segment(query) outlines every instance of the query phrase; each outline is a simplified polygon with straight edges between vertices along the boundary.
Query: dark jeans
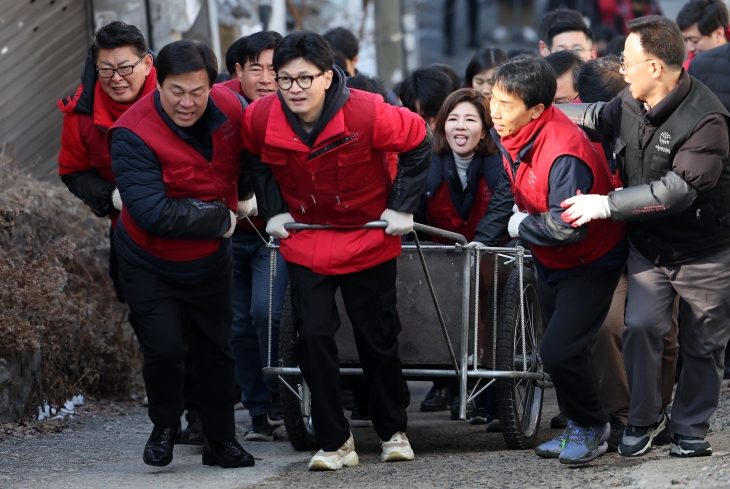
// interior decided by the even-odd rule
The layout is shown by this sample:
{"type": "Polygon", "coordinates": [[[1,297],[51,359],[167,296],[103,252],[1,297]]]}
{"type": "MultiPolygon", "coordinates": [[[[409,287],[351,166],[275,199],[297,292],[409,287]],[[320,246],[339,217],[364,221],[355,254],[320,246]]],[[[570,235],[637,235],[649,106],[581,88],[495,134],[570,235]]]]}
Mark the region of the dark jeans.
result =
{"type": "Polygon", "coordinates": [[[120,282],[130,309],[130,321],[136,333],[144,357],[142,369],[149,403],[148,412],[151,421],[157,426],[168,427],[178,422],[184,410],[183,380],[184,376],[184,358],[189,348],[196,392],[205,438],[214,441],[232,440],[235,436],[234,414],[235,392],[234,364],[229,342],[232,317],[232,258],[212,274],[194,285],[181,285],[169,282],[159,276],[118,257],[120,282]]]}
{"type": "Polygon", "coordinates": [[[276,254],[276,274],[274,278],[272,320],[271,359],[268,358],[268,336],[270,265],[270,251],[256,233],[235,233],[232,242],[234,263],[233,304],[233,318],[230,341],[236,367],[236,376],[243,393],[241,400],[252,416],[267,414],[268,392],[278,393],[278,384],[274,376],[262,374],[262,367],[271,365],[277,366],[279,327],[284,298],[288,282],[288,275],[286,264],[280,254],[276,254]]]}
{"type": "Polygon", "coordinates": [[[336,289],[340,288],[348,316],[353,325],[354,335],[365,378],[370,390],[370,409],[374,428],[381,440],[388,440],[395,432],[407,430],[407,417],[403,403],[404,393],[401,362],[398,353],[398,336],[401,326],[396,309],[397,296],[395,287],[396,271],[396,259],[359,272],[339,275],[322,275],[300,265],[288,263],[295,326],[300,334],[295,344],[295,357],[312,392],[312,422],[319,443],[324,451],[336,451],[350,437],[350,429],[340,401],[340,380],[337,347],[334,335],[340,323],[335,302],[336,289]]]}
{"type": "Polygon", "coordinates": [[[598,267],[585,267],[575,275],[565,278],[553,284],[547,283],[538,272],[538,292],[548,325],[540,349],[541,357],[555,387],[561,413],[580,425],[591,426],[608,423],[609,417],[601,403],[597,372],[589,345],[607,316],[624,265],[610,268],[598,267]]]}

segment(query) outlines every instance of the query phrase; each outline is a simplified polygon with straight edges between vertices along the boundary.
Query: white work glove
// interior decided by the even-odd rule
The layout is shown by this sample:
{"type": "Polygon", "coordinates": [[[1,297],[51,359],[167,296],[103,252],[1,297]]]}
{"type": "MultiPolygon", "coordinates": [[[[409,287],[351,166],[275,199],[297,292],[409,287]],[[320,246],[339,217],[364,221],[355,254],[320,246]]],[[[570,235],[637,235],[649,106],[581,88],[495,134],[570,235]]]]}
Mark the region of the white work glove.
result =
{"type": "Polygon", "coordinates": [[[274,216],[267,222],[266,231],[269,235],[277,239],[285,239],[289,237],[289,232],[285,228],[285,224],[296,222],[288,211],[274,216]]]}
{"type": "Polygon", "coordinates": [[[119,190],[115,188],[112,194],[112,199],[113,205],[116,210],[121,211],[122,209],[122,202],[119,190]]]}
{"type": "Polygon", "coordinates": [[[230,221],[231,225],[229,230],[221,237],[223,238],[228,238],[232,236],[235,230],[237,221],[236,216],[236,214],[229,210],[230,216],[230,221]]]}
{"type": "Polygon", "coordinates": [[[513,207],[513,214],[510,219],[508,223],[508,232],[511,238],[515,238],[519,237],[519,228],[520,224],[529,214],[523,211],[520,211],[516,204],[513,207]]]}
{"type": "Polygon", "coordinates": [[[250,199],[242,201],[238,201],[237,215],[238,219],[243,219],[248,216],[254,216],[258,215],[257,202],[256,196],[255,195],[250,199]]]}
{"type": "Polygon", "coordinates": [[[413,215],[409,213],[397,211],[391,209],[387,209],[381,214],[380,219],[388,222],[388,225],[384,232],[389,235],[400,236],[412,232],[414,227],[413,215]]]}
{"type": "Polygon", "coordinates": [[[595,194],[581,194],[579,190],[577,195],[562,202],[561,207],[568,209],[561,214],[562,219],[574,227],[578,227],[595,219],[605,219],[611,217],[607,196],[595,194]]]}

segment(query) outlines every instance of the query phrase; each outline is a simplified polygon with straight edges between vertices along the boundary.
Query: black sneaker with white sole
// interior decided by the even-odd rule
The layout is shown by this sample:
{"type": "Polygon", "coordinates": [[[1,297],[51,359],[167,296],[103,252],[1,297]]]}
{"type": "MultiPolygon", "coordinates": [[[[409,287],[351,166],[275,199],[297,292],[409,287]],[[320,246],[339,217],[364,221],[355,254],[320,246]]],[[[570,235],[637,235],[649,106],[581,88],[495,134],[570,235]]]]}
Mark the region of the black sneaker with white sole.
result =
{"type": "Polygon", "coordinates": [[[636,456],[640,456],[650,451],[653,439],[664,429],[667,423],[667,417],[663,410],[658,420],[650,426],[642,427],[635,426],[628,424],[625,429],[618,447],[618,453],[623,456],[629,457],[636,456]]]}
{"type": "Polygon", "coordinates": [[[283,426],[284,422],[279,393],[269,392],[267,411],[268,421],[270,425],[277,426],[283,426]]]}
{"type": "Polygon", "coordinates": [[[610,434],[607,440],[608,448],[608,452],[614,453],[618,451],[618,447],[621,441],[624,431],[626,427],[621,420],[611,415],[610,419],[610,423],[611,429],[610,434]]]}
{"type": "Polygon", "coordinates": [[[672,437],[669,420],[668,418],[665,428],[660,432],[656,435],[652,442],[652,446],[665,446],[670,444],[672,437]]]}
{"type": "Polygon", "coordinates": [[[281,438],[285,436],[286,431],[284,426],[272,426],[267,419],[267,415],[253,416],[251,426],[244,436],[244,441],[273,441],[277,438],[281,438]]]}
{"type": "Polygon", "coordinates": [[[680,457],[689,457],[712,456],[712,447],[704,438],[673,434],[671,438],[670,449],[670,455],[680,457]]]}

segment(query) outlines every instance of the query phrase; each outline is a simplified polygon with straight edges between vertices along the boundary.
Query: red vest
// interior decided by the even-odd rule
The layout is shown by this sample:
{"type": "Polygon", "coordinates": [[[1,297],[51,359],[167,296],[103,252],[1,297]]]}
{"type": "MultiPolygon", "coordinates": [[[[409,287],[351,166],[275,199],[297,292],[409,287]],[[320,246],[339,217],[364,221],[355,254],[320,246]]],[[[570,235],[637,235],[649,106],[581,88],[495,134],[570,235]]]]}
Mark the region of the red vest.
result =
{"type": "MultiPolygon", "coordinates": [[[[380,96],[352,89],[349,100],[334,116],[319,135],[313,149],[301,142],[289,123],[278,96],[268,96],[254,102],[246,112],[244,139],[248,149],[255,154],[260,154],[263,162],[269,164],[294,219],[299,222],[314,224],[329,224],[342,228],[353,228],[378,219],[387,206],[392,183],[387,152],[404,152],[416,148],[425,138],[425,126],[420,118],[406,110],[386,105],[380,96]]],[[[280,241],[280,250],[287,261],[311,268],[316,272],[326,275],[357,272],[377,265],[400,255],[400,237],[386,235],[382,229],[372,230],[334,230],[297,232],[287,239],[280,241]]]]}
{"type": "MultiPolygon", "coordinates": [[[[264,230],[266,227],[266,223],[259,216],[252,216],[248,218],[252,221],[250,225],[246,218],[238,220],[237,224],[237,228],[249,231],[253,231],[253,227],[254,227],[259,230],[264,230]]],[[[224,86],[245,98],[245,94],[242,92],[241,87],[240,80],[236,78],[220,83],[220,85],[224,86]]]]}
{"type": "MultiPolygon", "coordinates": [[[[242,145],[240,134],[242,115],[241,103],[236,95],[226,88],[214,86],[209,94],[217,106],[229,119],[212,133],[214,151],[212,161],[208,162],[201,154],[186,143],[168,126],[157,111],[154,100],[155,92],[144,97],[130,109],[112,126],[112,130],[119,128],[129,129],[142,139],[155,154],[159,162],[169,198],[193,198],[204,202],[221,201],[235,213],[237,209],[237,184],[240,171],[240,156],[242,145]]],[[[155,256],[170,261],[190,261],[203,258],[216,251],[221,239],[205,240],[166,238],[155,236],[140,228],[128,213],[124,205],[120,217],[125,230],[138,246],[155,256]]]]}
{"type": "MultiPolygon", "coordinates": [[[[576,157],[587,164],[592,171],[594,183],[589,193],[604,195],[615,189],[605,159],[590,142],[584,132],[559,110],[550,107],[537,119],[520,131],[539,131],[532,149],[519,164],[515,178],[508,162],[504,162],[511,182],[516,204],[520,209],[532,214],[549,212],[549,175],[553,164],[558,157],[568,155],[576,157]]],[[[592,220],[588,225],[588,234],[585,239],[576,243],[563,246],[545,246],[531,245],[532,252],[541,263],[550,269],[567,269],[593,262],[602,257],[619,243],[625,234],[625,226],[610,219],[592,220]]]]}
{"type": "MultiPolygon", "coordinates": [[[[475,202],[471,209],[468,219],[464,221],[452,203],[447,182],[444,180],[431,198],[427,199],[426,216],[428,225],[445,230],[461,234],[470,242],[474,239],[479,222],[486,212],[492,195],[483,177],[479,181],[475,202]]],[[[453,246],[453,241],[434,236],[430,236],[434,242],[453,246]]]]}

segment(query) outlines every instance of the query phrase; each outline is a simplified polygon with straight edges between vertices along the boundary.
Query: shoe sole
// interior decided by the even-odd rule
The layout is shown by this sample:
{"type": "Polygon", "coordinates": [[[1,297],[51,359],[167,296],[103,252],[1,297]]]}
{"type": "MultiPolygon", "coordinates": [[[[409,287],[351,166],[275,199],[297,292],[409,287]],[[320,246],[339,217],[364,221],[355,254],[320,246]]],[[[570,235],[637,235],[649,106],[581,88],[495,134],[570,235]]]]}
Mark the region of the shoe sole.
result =
{"type": "Polygon", "coordinates": [[[477,416],[471,418],[470,424],[473,425],[486,425],[487,421],[485,417],[477,416]]]}
{"type": "Polygon", "coordinates": [[[415,457],[412,449],[408,449],[410,450],[406,452],[395,451],[391,452],[386,455],[385,454],[381,455],[381,462],[390,462],[407,461],[414,460],[415,457]]]}
{"type": "Polygon", "coordinates": [[[359,458],[356,452],[353,451],[342,459],[340,463],[333,465],[329,464],[325,461],[320,459],[310,462],[308,469],[311,471],[328,471],[339,470],[345,467],[350,467],[359,465],[359,458]]]}
{"type": "Polygon", "coordinates": [[[283,426],[284,424],[283,418],[282,420],[280,420],[276,421],[267,416],[267,420],[270,425],[275,426],[283,426]]]}
{"type": "Polygon", "coordinates": [[[170,459],[164,459],[163,461],[159,462],[153,462],[149,461],[143,457],[143,462],[147,465],[157,467],[163,467],[168,465],[172,462],[173,458],[172,453],[169,458],[170,459]]]}
{"type": "Polygon", "coordinates": [[[670,456],[685,458],[697,457],[708,456],[712,456],[712,448],[705,449],[696,451],[692,450],[685,450],[671,442],[670,447],[670,456]]]}
{"type": "Polygon", "coordinates": [[[234,468],[247,467],[255,465],[255,461],[252,456],[252,458],[244,460],[242,463],[232,464],[222,464],[218,458],[211,455],[203,454],[202,459],[203,465],[208,466],[218,466],[222,468],[234,468]]]}
{"type": "Polygon", "coordinates": [[[276,426],[273,431],[274,437],[275,439],[282,438],[288,438],[286,430],[287,429],[283,426],[276,426]]]}
{"type": "Polygon", "coordinates": [[[626,453],[622,452],[621,447],[619,443],[618,452],[621,456],[628,457],[632,457],[644,455],[646,453],[651,450],[653,441],[656,436],[664,429],[667,420],[666,416],[664,416],[659,426],[649,435],[649,439],[646,445],[635,453],[626,453]]]}
{"type": "Polygon", "coordinates": [[[584,464],[589,462],[605,454],[608,448],[608,444],[604,441],[591,455],[578,459],[563,458],[562,455],[559,458],[560,463],[568,465],[573,465],[584,464]]]}
{"type": "Polygon", "coordinates": [[[273,434],[269,436],[270,435],[256,434],[245,434],[243,440],[246,441],[274,441],[275,436],[273,434]]]}
{"type": "Polygon", "coordinates": [[[540,457],[542,458],[551,459],[555,459],[559,458],[559,457],[562,452],[555,452],[538,450],[537,447],[535,450],[535,454],[540,457]]]}

